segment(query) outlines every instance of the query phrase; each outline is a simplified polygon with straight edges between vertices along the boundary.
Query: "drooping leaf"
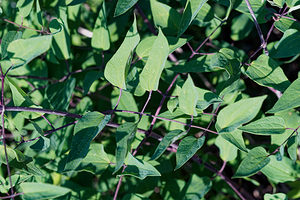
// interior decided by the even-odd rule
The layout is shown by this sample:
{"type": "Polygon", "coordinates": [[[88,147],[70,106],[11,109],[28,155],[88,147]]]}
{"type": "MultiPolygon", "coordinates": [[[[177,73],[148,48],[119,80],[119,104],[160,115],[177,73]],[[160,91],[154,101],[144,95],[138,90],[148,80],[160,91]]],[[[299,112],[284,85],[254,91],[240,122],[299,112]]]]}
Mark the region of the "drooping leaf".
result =
{"type": "Polygon", "coordinates": [[[108,62],[106,65],[104,73],[105,78],[113,85],[123,89],[126,89],[126,79],[129,67],[130,67],[133,51],[137,45],[140,40],[140,37],[137,31],[136,17],[135,19],[134,17],[134,21],[131,27],[127,33],[125,38],[123,42],[117,51],[113,56],[108,62]]]}
{"type": "Polygon", "coordinates": [[[43,131],[38,124],[32,121],[33,122],[31,122],[35,129],[40,135],[40,139],[37,140],[34,144],[30,146],[30,148],[38,151],[43,151],[47,150],[50,146],[50,139],[44,136],[44,132],[43,131]]]}
{"type": "Polygon", "coordinates": [[[81,161],[80,165],[76,168],[76,171],[87,171],[92,173],[98,175],[105,171],[111,162],[106,153],[102,144],[96,143],[92,143],[94,144],[91,144],[88,152],[85,158],[81,161]]]}
{"type": "Polygon", "coordinates": [[[183,86],[180,93],[179,98],[179,107],[185,114],[197,116],[196,107],[198,99],[198,92],[193,82],[193,81],[189,74],[188,77],[183,86]]]}
{"type": "Polygon", "coordinates": [[[23,18],[25,18],[30,14],[34,1],[35,0],[19,0],[17,3],[16,7],[17,7],[19,11],[23,18]]]}
{"type": "Polygon", "coordinates": [[[247,155],[242,161],[239,166],[234,176],[234,178],[243,177],[247,177],[252,175],[256,173],[262,169],[270,162],[270,157],[269,159],[268,154],[266,151],[263,147],[256,147],[252,149],[251,149],[247,155]]]}
{"type": "Polygon", "coordinates": [[[181,17],[179,13],[174,9],[168,5],[160,2],[156,0],[150,0],[151,11],[152,13],[154,23],[156,27],[160,27],[165,31],[167,31],[164,33],[172,34],[172,35],[176,34],[179,28],[178,23],[180,21],[181,17]]]}
{"type": "Polygon", "coordinates": [[[136,177],[142,180],[149,176],[161,176],[161,175],[157,169],[147,162],[133,157],[131,153],[128,153],[128,155],[125,163],[127,166],[122,174],[123,175],[128,175],[136,177]]]}
{"type": "Polygon", "coordinates": [[[104,116],[104,115],[98,112],[89,112],[81,118],[79,120],[74,129],[74,135],[72,139],[71,149],[67,157],[67,159],[66,164],[64,168],[64,172],[72,171],[76,169],[79,165],[81,161],[85,158],[88,152],[90,145],[91,142],[106,125],[109,121],[111,117],[112,116],[108,115],[104,116]]]}
{"type": "Polygon", "coordinates": [[[190,24],[191,24],[194,19],[195,18],[202,7],[207,1],[208,0],[187,0],[180,23],[180,27],[179,29],[178,36],[182,35],[186,30],[190,24]]]}
{"type": "Polygon", "coordinates": [[[126,122],[118,127],[116,133],[116,139],[117,147],[115,151],[116,159],[116,166],[114,172],[114,173],[118,171],[123,165],[126,157],[131,149],[131,145],[134,139],[137,129],[137,123],[130,122],[126,122]]]}
{"type": "Polygon", "coordinates": [[[280,98],[275,104],[269,111],[266,112],[270,113],[274,113],[286,110],[300,106],[300,78],[298,78],[288,87],[280,98]]]}
{"type": "Polygon", "coordinates": [[[67,110],[67,109],[69,106],[70,100],[72,96],[75,85],[76,80],[73,78],[70,79],[66,81],[53,84],[49,85],[46,90],[46,96],[52,108],[58,110],[67,110]]]}
{"type": "Polygon", "coordinates": [[[115,10],[114,15],[114,17],[116,17],[125,13],[126,12],[138,2],[138,0],[118,0],[115,10]]]}
{"type": "Polygon", "coordinates": [[[298,150],[297,150],[299,142],[299,138],[298,135],[295,135],[293,136],[289,139],[287,143],[288,147],[288,149],[287,149],[289,157],[295,162],[297,160],[297,156],[298,150]]]}
{"type": "Polygon", "coordinates": [[[225,132],[220,134],[221,136],[222,137],[229,142],[235,146],[240,150],[246,152],[248,152],[248,149],[246,148],[244,140],[242,135],[242,131],[235,129],[237,130],[235,130],[231,132],[225,132]]]}
{"type": "Polygon", "coordinates": [[[237,128],[239,129],[246,132],[251,133],[258,135],[265,135],[278,134],[282,134],[285,130],[285,124],[284,120],[280,117],[276,116],[272,116],[268,117],[262,118],[244,126],[237,128]]]}
{"type": "Polygon", "coordinates": [[[179,129],[171,131],[170,132],[166,134],[160,142],[151,158],[151,160],[154,160],[158,158],[164,153],[168,146],[174,142],[178,139],[179,139],[178,136],[181,136],[182,130],[177,130],[179,129]]]}
{"type": "Polygon", "coordinates": [[[251,79],[260,85],[264,86],[271,87],[282,92],[286,90],[286,89],[290,84],[289,80],[287,78],[277,62],[271,58],[264,54],[262,54],[258,59],[251,63],[246,72],[246,73],[250,79],[251,79]]]}
{"type": "Polygon", "coordinates": [[[143,88],[148,91],[152,91],[152,90],[156,91],[158,88],[160,77],[163,70],[169,53],[169,49],[168,42],[163,33],[159,28],[159,33],[150,51],[148,60],[140,76],[140,83],[142,87],[143,88]]]}
{"type": "Polygon", "coordinates": [[[24,200],[36,200],[51,199],[59,197],[71,192],[71,191],[69,188],[53,185],[46,183],[29,182],[25,182],[20,184],[21,189],[24,194],[22,196],[24,200]]]}
{"type": "Polygon", "coordinates": [[[96,49],[103,50],[108,50],[110,47],[110,42],[109,31],[107,25],[107,16],[105,4],[105,1],[103,1],[101,10],[100,10],[97,18],[95,24],[93,31],[92,41],[91,42],[91,46],[96,49]]]}
{"type": "Polygon", "coordinates": [[[40,36],[34,37],[27,39],[19,39],[15,40],[9,44],[7,49],[8,55],[9,58],[14,67],[12,68],[15,68],[19,67],[28,63],[35,58],[44,53],[50,48],[52,37],[51,35],[47,35],[43,36],[40,36]]]}
{"type": "Polygon", "coordinates": [[[276,58],[282,58],[294,56],[300,53],[300,42],[299,44],[300,38],[300,34],[299,30],[295,29],[290,29],[286,31],[285,31],[283,36],[282,37],[275,45],[275,51],[273,55],[272,56],[276,58]]]}
{"type": "Polygon", "coordinates": [[[215,145],[219,148],[220,154],[220,156],[223,161],[230,161],[234,160],[237,156],[237,150],[238,150],[236,146],[229,142],[220,135],[216,138],[215,145]]]}
{"type": "Polygon", "coordinates": [[[247,15],[243,14],[241,14],[241,15],[233,19],[232,25],[231,28],[231,39],[235,41],[237,41],[241,40],[245,38],[249,35],[252,30],[254,26],[254,24],[247,15]]]}
{"type": "Polygon", "coordinates": [[[172,113],[176,108],[178,106],[179,102],[178,98],[171,98],[167,103],[167,107],[170,112],[172,113]]]}
{"type": "Polygon", "coordinates": [[[197,87],[198,96],[197,103],[196,107],[199,109],[203,110],[205,109],[210,105],[216,103],[221,103],[222,101],[222,99],[216,94],[208,90],[207,90],[200,88],[197,87]]]}
{"type": "Polygon", "coordinates": [[[205,141],[205,136],[199,137],[201,138],[196,138],[192,136],[187,136],[181,141],[178,147],[176,155],[176,166],[175,170],[179,169],[182,166],[200,149],[203,145],[205,141]]]}
{"type": "Polygon", "coordinates": [[[217,117],[216,128],[217,129],[219,133],[230,132],[234,131],[237,128],[241,125],[248,122],[254,118],[256,116],[260,109],[264,100],[266,99],[266,96],[259,96],[261,97],[256,97],[247,99],[243,99],[227,106],[221,110],[217,117]]]}

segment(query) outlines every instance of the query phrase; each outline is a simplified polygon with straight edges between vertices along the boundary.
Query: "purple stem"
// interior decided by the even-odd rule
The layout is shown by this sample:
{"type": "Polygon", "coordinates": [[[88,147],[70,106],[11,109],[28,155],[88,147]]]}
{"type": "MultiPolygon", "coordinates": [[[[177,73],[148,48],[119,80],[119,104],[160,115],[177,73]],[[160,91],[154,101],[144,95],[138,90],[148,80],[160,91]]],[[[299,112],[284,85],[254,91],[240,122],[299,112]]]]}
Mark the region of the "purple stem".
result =
{"type": "Polygon", "coordinates": [[[25,193],[17,193],[15,194],[3,197],[0,197],[0,199],[8,199],[16,197],[24,194],[25,193]]]}

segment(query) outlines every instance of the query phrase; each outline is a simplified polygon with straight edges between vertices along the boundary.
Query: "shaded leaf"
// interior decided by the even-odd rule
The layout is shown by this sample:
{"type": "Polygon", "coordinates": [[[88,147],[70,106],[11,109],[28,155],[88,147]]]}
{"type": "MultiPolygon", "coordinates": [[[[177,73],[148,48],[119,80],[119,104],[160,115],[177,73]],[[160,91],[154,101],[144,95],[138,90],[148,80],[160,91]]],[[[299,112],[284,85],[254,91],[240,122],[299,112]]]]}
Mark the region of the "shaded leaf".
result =
{"type": "Polygon", "coordinates": [[[246,148],[244,140],[242,135],[242,131],[238,130],[235,130],[231,132],[225,132],[221,134],[220,133],[221,137],[222,137],[229,142],[235,146],[242,151],[247,152],[248,152],[248,149],[246,148]]]}
{"type": "Polygon", "coordinates": [[[19,0],[18,2],[17,0],[17,4],[16,6],[19,10],[19,11],[22,16],[23,17],[25,18],[26,17],[30,14],[34,1],[35,0],[19,0]]]}
{"type": "Polygon", "coordinates": [[[216,138],[215,144],[219,149],[220,153],[219,153],[222,160],[225,161],[231,161],[235,159],[236,159],[237,155],[237,150],[238,150],[236,146],[229,142],[220,135],[216,138]]]}
{"type": "Polygon", "coordinates": [[[3,37],[1,41],[1,55],[2,59],[6,58],[7,54],[8,56],[7,51],[8,45],[13,41],[19,39],[21,39],[22,35],[22,32],[20,31],[8,31],[3,37]]]}
{"type": "Polygon", "coordinates": [[[205,141],[205,136],[199,137],[201,138],[196,138],[192,136],[187,136],[181,141],[178,147],[176,155],[176,166],[175,170],[179,169],[181,167],[198,151],[203,145],[205,141]]]}
{"type": "Polygon", "coordinates": [[[72,171],[76,169],[80,163],[86,156],[88,152],[90,145],[91,142],[106,125],[109,121],[111,117],[112,116],[108,115],[104,116],[104,115],[98,112],[90,112],[86,114],[81,118],[80,118],[74,129],[74,135],[72,139],[71,149],[67,157],[67,161],[65,166],[64,168],[64,172],[72,171]]]}
{"type": "Polygon", "coordinates": [[[263,147],[254,147],[256,148],[251,149],[247,155],[242,161],[239,166],[234,176],[233,175],[234,178],[243,177],[247,177],[252,175],[255,174],[262,169],[270,162],[270,157],[269,159],[268,154],[266,151],[263,147]]]}
{"type": "Polygon", "coordinates": [[[275,45],[275,51],[273,55],[272,56],[276,58],[281,58],[290,57],[296,55],[300,53],[300,42],[299,44],[300,38],[300,34],[299,30],[295,29],[290,29],[286,31],[285,31],[283,36],[282,37],[275,45]]]}
{"type": "Polygon", "coordinates": [[[123,14],[136,4],[139,1],[137,0],[118,0],[115,10],[114,17],[118,16],[123,14]]]}

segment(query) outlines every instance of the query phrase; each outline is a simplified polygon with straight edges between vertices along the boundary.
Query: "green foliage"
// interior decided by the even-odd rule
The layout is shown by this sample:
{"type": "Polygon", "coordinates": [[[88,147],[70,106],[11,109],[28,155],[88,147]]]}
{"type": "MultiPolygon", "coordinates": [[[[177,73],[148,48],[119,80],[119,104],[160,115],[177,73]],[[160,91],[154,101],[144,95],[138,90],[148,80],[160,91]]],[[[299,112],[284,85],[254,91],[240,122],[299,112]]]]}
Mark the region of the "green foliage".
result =
{"type": "Polygon", "coordinates": [[[300,5],[298,0],[147,0],[143,1],[133,0],[102,1],[92,0],[3,0],[0,7],[1,21],[0,76],[1,84],[0,113],[1,117],[0,163],[0,199],[23,199],[27,200],[50,199],[78,200],[109,199],[133,200],[138,199],[206,199],[210,200],[231,199],[300,199],[299,131],[300,127],[300,79],[299,75],[300,35],[299,11],[300,5]]]}

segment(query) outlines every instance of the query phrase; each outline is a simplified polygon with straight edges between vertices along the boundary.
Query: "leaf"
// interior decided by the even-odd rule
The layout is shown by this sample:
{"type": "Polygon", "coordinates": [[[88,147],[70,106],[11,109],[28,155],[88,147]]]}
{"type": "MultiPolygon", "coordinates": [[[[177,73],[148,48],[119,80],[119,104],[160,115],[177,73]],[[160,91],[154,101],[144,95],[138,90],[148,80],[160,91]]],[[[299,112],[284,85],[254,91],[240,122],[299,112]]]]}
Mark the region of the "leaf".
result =
{"type": "Polygon", "coordinates": [[[295,29],[290,29],[286,31],[285,31],[281,39],[275,44],[274,49],[275,47],[275,52],[271,56],[275,58],[282,58],[294,56],[300,53],[300,42],[299,44],[300,38],[300,34],[299,30],[295,29]]]}
{"type": "Polygon", "coordinates": [[[72,78],[66,81],[62,82],[57,82],[59,83],[49,85],[46,90],[46,96],[52,108],[58,110],[67,110],[69,106],[70,100],[72,96],[75,86],[76,79],[72,78]]]}
{"type": "MultiPolygon", "coordinates": [[[[68,27],[67,20],[58,19],[54,19],[50,22],[49,26],[50,32],[53,33],[53,39],[52,43],[54,54],[59,58],[57,59],[66,60],[70,59],[71,49],[70,51],[71,46],[70,41],[70,35],[68,27]]],[[[61,8],[60,7],[60,12],[63,13],[67,12],[65,11],[61,8]]]]}
{"type": "Polygon", "coordinates": [[[178,36],[182,35],[186,30],[190,24],[191,24],[194,19],[195,18],[202,7],[207,1],[208,0],[187,0],[180,23],[180,27],[179,29],[178,36]]]}
{"type": "Polygon", "coordinates": [[[87,0],[66,0],[66,5],[68,6],[72,6],[80,4],[86,1],[87,0]]]}
{"type": "Polygon", "coordinates": [[[138,0],[118,0],[115,10],[114,17],[116,17],[125,13],[126,12],[138,2],[138,0]]]}
{"type": "Polygon", "coordinates": [[[287,196],[285,195],[287,194],[281,193],[270,194],[266,193],[264,196],[264,200],[288,200],[287,196]]]}
{"type": "Polygon", "coordinates": [[[8,53],[8,57],[9,57],[11,62],[14,66],[13,69],[19,67],[28,63],[35,58],[44,53],[50,48],[52,37],[51,35],[47,35],[45,36],[40,36],[34,37],[27,39],[21,39],[15,40],[9,44],[7,49],[8,53]]]}
{"type": "Polygon", "coordinates": [[[285,124],[284,120],[280,117],[275,116],[272,116],[268,117],[262,118],[244,126],[237,128],[240,130],[257,135],[265,135],[278,134],[283,134],[281,133],[285,132],[285,124]]]}
{"type": "Polygon", "coordinates": [[[246,148],[244,140],[242,135],[242,131],[238,130],[235,130],[231,132],[227,132],[220,134],[222,137],[235,146],[242,151],[247,152],[248,152],[248,149],[246,148]]]}
{"type": "Polygon", "coordinates": [[[34,200],[51,199],[59,197],[71,192],[72,191],[68,188],[63,187],[49,184],[47,183],[46,183],[26,182],[20,184],[21,189],[24,194],[22,196],[24,200],[34,200]]]}
{"type": "Polygon", "coordinates": [[[198,99],[198,92],[193,82],[193,81],[189,74],[188,77],[184,84],[183,85],[180,93],[178,99],[179,97],[179,108],[186,114],[190,115],[197,116],[196,107],[198,99]]]}
{"type": "Polygon", "coordinates": [[[261,96],[259,97],[250,98],[246,99],[243,99],[227,106],[221,110],[217,117],[216,128],[217,129],[219,133],[230,132],[234,131],[237,128],[241,125],[248,122],[254,118],[256,116],[260,109],[264,100],[266,99],[266,96],[261,96]]]}
{"type": "Polygon", "coordinates": [[[175,142],[175,141],[179,139],[179,136],[181,136],[182,130],[175,129],[177,130],[173,130],[166,134],[160,142],[151,158],[151,160],[155,160],[161,156],[169,146],[170,145],[175,142]]]}
{"type": "Polygon", "coordinates": [[[2,59],[6,58],[7,54],[8,56],[7,51],[8,45],[13,41],[19,39],[21,39],[22,35],[22,32],[20,31],[8,31],[3,37],[1,43],[1,55],[2,59]]]}
{"type": "Polygon", "coordinates": [[[297,156],[298,150],[297,150],[299,142],[299,138],[298,135],[296,135],[292,136],[292,137],[288,139],[287,145],[288,147],[287,149],[289,157],[295,162],[296,162],[297,158],[297,156]]]}
{"type": "Polygon", "coordinates": [[[296,167],[291,159],[286,158],[288,157],[283,157],[281,161],[279,161],[277,160],[275,155],[271,155],[270,157],[269,155],[270,160],[269,164],[264,167],[261,171],[266,176],[275,183],[282,183],[290,181],[294,181],[297,180],[298,176],[297,174],[298,174],[296,167]]]}
{"type": "Polygon", "coordinates": [[[176,155],[176,166],[175,170],[179,169],[181,167],[198,151],[203,145],[205,141],[205,136],[199,137],[201,138],[196,138],[192,136],[187,136],[181,141],[178,147],[176,155]]]}
{"type": "Polygon", "coordinates": [[[163,33],[159,28],[159,33],[154,43],[150,52],[149,57],[146,64],[141,73],[140,78],[140,83],[142,87],[143,88],[148,91],[152,91],[152,90],[156,91],[158,89],[159,81],[160,77],[165,65],[169,52],[168,42],[163,33]]]}
{"type": "Polygon", "coordinates": [[[40,135],[40,139],[37,140],[34,144],[30,146],[31,149],[39,151],[43,151],[47,150],[50,146],[50,139],[46,137],[44,137],[44,133],[42,129],[40,128],[38,124],[32,121],[31,120],[31,124],[35,127],[34,128],[40,135]]]}
{"type": "Polygon", "coordinates": [[[128,153],[127,160],[125,163],[127,166],[122,174],[123,175],[128,175],[136,177],[142,180],[149,176],[161,176],[161,175],[157,169],[147,162],[134,158],[131,153],[128,153]]]}
{"type": "Polygon", "coordinates": [[[18,2],[17,0],[17,4],[16,6],[19,10],[19,11],[23,18],[25,18],[30,14],[34,1],[35,0],[19,0],[18,2]]]}
{"type": "Polygon", "coordinates": [[[123,89],[126,89],[126,79],[129,67],[130,67],[133,51],[139,42],[140,41],[140,37],[137,31],[136,18],[134,18],[134,21],[131,27],[127,33],[125,38],[123,42],[117,51],[113,56],[108,62],[106,65],[104,73],[105,78],[113,85],[123,89]]]}
{"type": "Polygon", "coordinates": [[[117,147],[115,151],[116,159],[116,164],[114,172],[115,173],[122,167],[126,157],[127,157],[127,155],[131,149],[131,145],[135,137],[135,136],[137,129],[137,123],[130,122],[126,122],[118,127],[116,133],[116,139],[117,147]]]}
{"type": "Polygon", "coordinates": [[[84,91],[83,95],[85,95],[89,92],[90,88],[94,82],[100,78],[104,77],[104,75],[102,71],[90,71],[86,73],[83,83],[83,87],[84,91]]]}
{"type": "Polygon", "coordinates": [[[64,168],[64,172],[72,171],[76,169],[79,165],[81,161],[85,158],[88,152],[90,145],[91,142],[106,125],[110,120],[111,116],[109,115],[104,116],[104,115],[98,112],[90,112],[86,114],[81,118],[80,118],[74,129],[74,135],[72,139],[71,149],[67,157],[67,161],[65,166],[64,168]]]}
{"type": "Polygon", "coordinates": [[[229,142],[220,135],[216,138],[215,144],[219,149],[220,153],[219,153],[222,160],[225,161],[231,161],[235,159],[236,159],[237,155],[237,150],[238,150],[236,146],[229,142]]]}
{"type": "Polygon", "coordinates": [[[247,15],[243,14],[242,14],[237,17],[234,18],[232,22],[231,31],[231,36],[230,36],[232,40],[237,41],[241,40],[247,37],[251,32],[254,26],[254,24],[247,15]]]}
{"type": "Polygon", "coordinates": [[[221,103],[222,101],[222,99],[216,94],[212,92],[211,91],[196,87],[198,94],[198,96],[196,108],[203,110],[207,108],[210,105],[216,103],[221,103]]]}
{"type": "Polygon", "coordinates": [[[239,166],[233,178],[247,177],[255,174],[262,169],[270,162],[270,157],[269,159],[268,154],[266,151],[263,147],[256,147],[252,149],[251,149],[249,153],[247,155],[242,161],[239,166]]]}
{"type": "Polygon", "coordinates": [[[186,193],[185,190],[183,188],[182,192],[185,192],[182,196],[184,196],[183,200],[184,199],[189,199],[191,200],[202,199],[204,198],[206,193],[211,189],[212,185],[212,181],[207,177],[198,177],[197,175],[193,174],[186,184],[185,187],[188,187],[186,193]]]}
{"type": "MultiPolygon", "coordinates": [[[[18,150],[17,149],[13,149],[10,147],[6,146],[6,150],[8,158],[8,162],[10,162],[14,160],[15,158],[18,162],[22,162],[25,161],[26,158],[24,154],[18,150]]],[[[6,161],[5,150],[3,145],[0,145],[0,163],[7,165],[6,161]]]]}
{"type": "Polygon", "coordinates": [[[150,0],[151,13],[152,13],[154,23],[156,27],[161,27],[164,31],[166,33],[171,34],[173,35],[177,33],[179,28],[178,23],[180,21],[181,17],[179,13],[174,9],[168,5],[160,2],[156,0],[150,0]]]}
{"type": "Polygon", "coordinates": [[[102,144],[96,143],[92,143],[94,144],[91,144],[88,152],[85,158],[81,161],[80,165],[76,168],[76,171],[87,171],[92,173],[96,175],[98,175],[105,171],[111,162],[108,156],[104,150],[104,146],[102,144]]]}
{"type": "Polygon", "coordinates": [[[300,78],[298,78],[285,90],[283,94],[280,98],[275,104],[267,113],[274,113],[279,112],[300,106],[300,78]]]}
{"type": "Polygon", "coordinates": [[[170,99],[167,103],[167,107],[170,112],[173,113],[174,111],[177,107],[179,103],[179,102],[178,98],[170,98],[170,99]]]}
{"type": "Polygon", "coordinates": [[[289,80],[287,78],[277,62],[271,58],[264,54],[262,54],[258,59],[251,63],[246,72],[247,76],[254,81],[260,85],[268,87],[271,87],[282,92],[286,90],[290,84],[289,80]]]}
{"type": "Polygon", "coordinates": [[[107,25],[107,16],[105,4],[105,1],[103,1],[101,10],[100,10],[97,18],[95,24],[93,31],[92,41],[91,42],[91,46],[96,49],[103,50],[108,50],[110,47],[110,42],[109,31],[107,25]]]}

